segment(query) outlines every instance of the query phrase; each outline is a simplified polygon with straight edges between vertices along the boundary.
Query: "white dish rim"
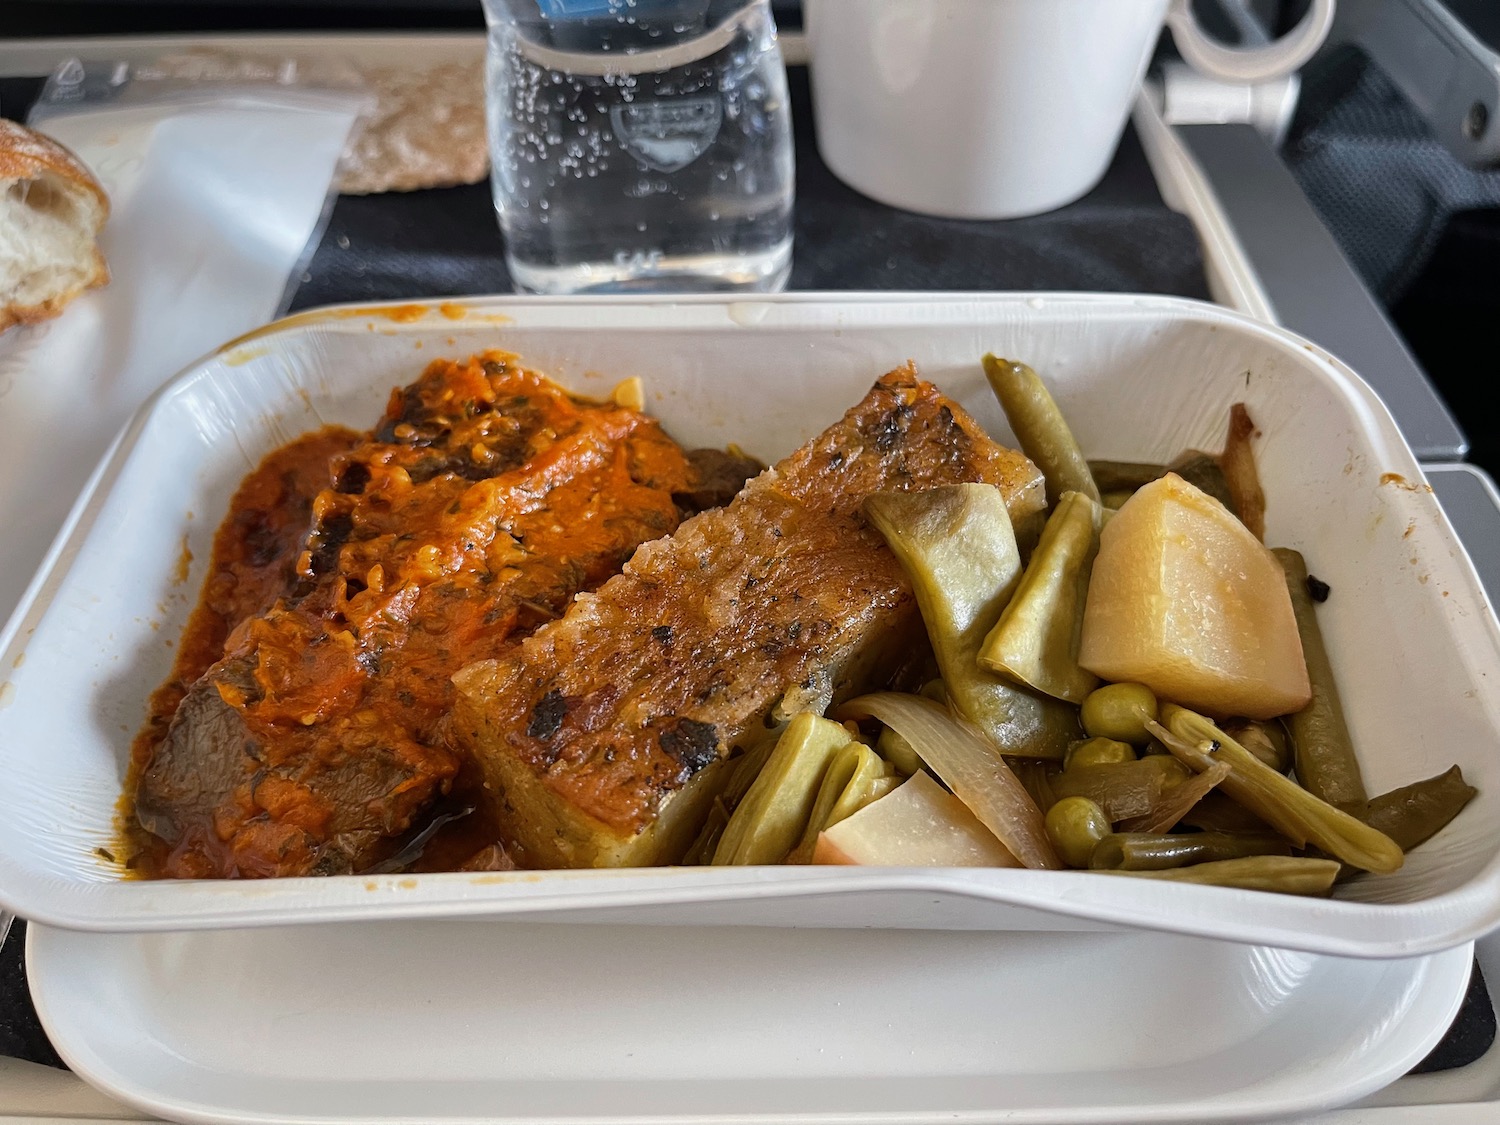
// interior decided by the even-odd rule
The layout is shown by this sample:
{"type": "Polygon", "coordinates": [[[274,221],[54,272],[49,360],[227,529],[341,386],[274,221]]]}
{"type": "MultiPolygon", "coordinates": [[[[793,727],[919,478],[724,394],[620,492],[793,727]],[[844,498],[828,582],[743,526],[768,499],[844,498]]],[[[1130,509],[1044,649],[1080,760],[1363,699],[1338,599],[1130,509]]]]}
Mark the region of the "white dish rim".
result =
{"type": "MultiPolygon", "coordinates": [[[[743,1114],[650,1116],[626,1115],[513,1119],[513,1125],[702,1125],[984,1125],[1003,1121],[1021,1125],[1127,1125],[1132,1122],[1183,1125],[1290,1117],[1344,1106],[1372,1093],[1405,1075],[1439,1043],[1462,1007],[1474,966],[1474,945],[1471,941],[1436,953],[1408,959],[1412,972],[1424,974],[1419,1003],[1429,1009],[1424,1032],[1378,1070],[1361,1072],[1352,1066],[1341,1086],[1269,1103],[1244,1097],[1234,1090],[1192,1103],[1170,1103],[1122,1108],[1105,1106],[1020,1113],[1000,1108],[990,1111],[933,1111],[926,1114],[743,1114]]],[[[265,1113],[237,1114],[201,1101],[180,1100],[155,1094],[142,1084],[131,1080],[68,1029],[70,1021],[48,996],[47,971],[37,947],[51,940],[51,927],[28,925],[24,953],[33,1002],[41,1024],[62,1060],[79,1076],[106,1095],[163,1118],[203,1125],[346,1125],[356,1119],[325,1115],[287,1117],[265,1113]]],[[[487,1117],[455,1116],[429,1118],[433,1125],[477,1125],[487,1117]]],[[[130,940],[134,933],[84,934],[88,941],[130,940]]],[[[419,1120],[404,1116],[375,1119],[377,1125],[419,1120]]]]}

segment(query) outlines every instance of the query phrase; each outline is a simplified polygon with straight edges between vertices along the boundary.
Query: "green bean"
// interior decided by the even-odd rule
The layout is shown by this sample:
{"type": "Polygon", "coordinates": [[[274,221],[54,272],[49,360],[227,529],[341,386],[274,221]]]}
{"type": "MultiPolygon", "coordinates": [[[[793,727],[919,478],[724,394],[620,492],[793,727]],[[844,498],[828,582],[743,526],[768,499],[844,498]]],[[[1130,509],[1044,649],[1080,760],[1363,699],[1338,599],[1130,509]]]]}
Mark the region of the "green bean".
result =
{"type": "Polygon", "coordinates": [[[1336,861],[1312,858],[1269,856],[1252,856],[1243,858],[1209,862],[1181,868],[1151,871],[1110,870],[1106,874],[1310,896],[1327,895],[1341,867],[1336,861]]]}
{"type": "Polygon", "coordinates": [[[1051,780],[1050,785],[1056,800],[1071,796],[1088,797],[1103,808],[1112,822],[1149,813],[1155,806],[1170,783],[1180,783],[1190,772],[1179,767],[1174,777],[1168,765],[1177,766],[1173,759],[1150,758],[1116,764],[1087,766],[1066,770],[1051,780]]]}
{"type": "Polygon", "coordinates": [[[1432,837],[1458,815],[1478,791],[1464,781],[1460,767],[1456,765],[1442,773],[1372,798],[1361,819],[1393,839],[1405,851],[1410,851],[1432,837]]]}
{"type": "Polygon", "coordinates": [[[1229,765],[1230,771],[1219,787],[1300,847],[1310,842],[1324,852],[1360,869],[1387,874],[1402,867],[1402,851],[1390,838],[1317,797],[1264,764],[1206,718],[1184,708],[1168,705],[1162,710],[1168,729],[1152,724],[1152,732],[1166,744],[1176,758],[1201,772],[1215,759],[1229,765]]]}
{"type": "Polygon", "coordinates": [[[1092,473],[1060,409],[1036,372],[1026,365],[987,354],[982,360],[985,374],[1005,413],[1022,449],[1044,474],[1048,505],[1055,505],[1065,491],[1078,491],[1097,503],[1100,497],[1092,473]]]}
{"type": "Polygon", "coordinates": [[[1218,460],[1210,455],[1194,451],[1185,454],[1173,463],[1168,470],[1218,500],[1229,510],[1239,515],[1228,483],[1218,460]]]}
{"type": "Polygon", "coordinates": [[[715,865],[775,864],[783,862],[801,838],[814,807],[823,778],[832,759],[852,741],[849,731],[838,723],[804,711],[793,718],[726,825],[712,858],[715,865]]]}
{"type": "Polygon", "coordinates": [[[1084,797],[1075,796],[1061,799],[1047,811],[1044,821],[1046,832],[1063,861],[1073,868],[1089,867],[1091,854],[1096,844],[1110,832],[1110,822],[1104,811],[1096,802],[1084,797]]]}
{"type": "Polygon", "coordinates": [[[1135,749],[1128,743],[1108,738],[1096,737],[1070,744],[1064,760],[1064,770],[1093,766],[1136,761],[1135,749]]]}
{"type": "Polygon", "coordinates": [[[1106,836],[1095,846],[1088,865],[1094,869],[1139,870],[1158,870],[1257,855],[1291,855],[1291,850],[1285,839],[1273,833],[1250,835],[1199,832],[1175,835],[1117,833],[1106,836]]]}
{"type": "Polygon", "coordinates": [[[1105,511],[1113,512],[1118,510],[1134,495],[1134,491],[1112,490],[1102,492],[1100,502],[1105,511]]]}
{"type": "Polygon", "coordinates": [[[978,658],[983,667],[1047,695],[1077,705],[1099,684],[1098,678],[1078,666],[1078,655],[1085,603],[1094,560],[1098,551],[1101,520],[1099,504],[1079,492],[1065,492],[1053,511],[1014,594],[981,647],[978,658]]]}
{"type": "Polygon", "coordinates": [[[1325,647],[1307,585],[1308,572],[1302,556],[1294,550],[1278,548],[1272,551],[1283,569],[1297,623],[1312,694],[1309,705],[1285,719],[1292,739],[1297,779],[1303,787],[1321,799],[1346,811],[1359,811],[1369,801],[1341,705],[1331,663],[1325,647]]]}
{"type": "Polygon", "coordinates": [[[1003,498],[997,487],[979,484],[964,484],[917,492],[882,492],[867,497],[863,509],[883,537],[909,577],[941,672],[951,710],[980,729],[1002,754],[1059,758],[1079,733],[1075,707],[1012,685],[980,667],[977,653],[1020,581],[1021,565],[1003,498]]]}
{"type": "Polygon", "coordinates": [[[1086,733],[1093,736],[1110,738],[1140,746],[1146,745],[1151,741],[1144,722],[1158,718],[1158,702],[1153,692],[1143,685],[1131,683],[1106,684],[1088,695],[1082,703],[1080,717],[1086,733]]]}
{"type": "Polygon", "coordinates": [[[851,742],[835,753],[826,768],[800,841],[787,858],[789,864],[806,864],[811,862],[819,833],[847,818],[876,798],[876,783],[889,776],[889,765],[868,747],[860,742],[851,742]]]}
{"type": "Polygon", "coordinates": [[[1228,479],[1217,457],[1197,451],[1188,451],[1169,465],[1105,461],[1090,461],[1089,465],[1106,507],[1115,508],[1141,487],[1163,476],[1168,472],[1173,472],[1216,499],[1238,514],[1228,479]],[[1113,498],[1120,503],[1109,503],[1113,498]]]}
{"type": "Polygon", "coordinates": [[[1293,765],[1292,747],[1285,731],[1279,720],[1253,720],[1241,719],[1224,723],[1222,729],[1269,767],[1284,774],[1290,771],[1293,765]]]}
{"type": "Polygon", "coordinates": [[[1125,462],[1102,460],[1092,460],[1087,463],[1100,494],[1114,492],[1132,493],[1141,487],[1163,476],[1169,470],[1162,464],[1125,462]]]}

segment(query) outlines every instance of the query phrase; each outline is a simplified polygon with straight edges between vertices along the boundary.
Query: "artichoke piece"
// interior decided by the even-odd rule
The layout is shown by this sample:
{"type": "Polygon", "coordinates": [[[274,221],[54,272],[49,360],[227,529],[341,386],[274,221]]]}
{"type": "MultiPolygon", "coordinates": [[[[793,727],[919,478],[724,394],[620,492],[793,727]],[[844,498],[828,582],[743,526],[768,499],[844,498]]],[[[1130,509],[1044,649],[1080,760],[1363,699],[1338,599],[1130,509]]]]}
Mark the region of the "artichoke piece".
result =
{"type": "Polygon", "coordinates": [[[697,837],[683,857],[682,864],[686,866],[711,864],[719,842],[733,812],[738,806],[766,763],[777,742],[777,737],[773,735],[759,741],[738,758],[731,761],[726,767],[728,776],[723,789],[715,798],[705,822],[697,837]]]}
{"type": "Polygon", "coordinates": [[[725,825],[712,859],[715,865],[781,864],[801,839],[814,808],[822,781],[837,753],[853,741],[849,731],[839,723],[805,712],[796,715],[782,734],[766,762],[725,825]]]}
{"type": "Polygon", "coordinates": [[[788,862],[802,864],[811,863],[819,833],[847,818],[889,790],[890,786],[880,786],[882,781],[893,780],[889,765],[867,746],[859,742],[851,742],[835,754],[824,775],[801,841],[788,858],[788,862]]]}
{"type": "Polygon", "coordinates": [[[1021,564],[1004,499],[996,487],[980,484],[962,484],[918,492],[882,492],[867,497],[863,511],[882,535],[910,578],[953,712],[977,726],[1005,755],[1061,758],[1070,742],[1080,737],[1076,708],[1007,683],[979,666],[978,652],[1020,582],[1021,564]]]}
{"type": "Polygon", "coordinates": [[[1079,705],[1099,684],[1098,678],[1079,667],[1078,656],[1085,603],[1094,560],[1098,552],[1102,508],[1083,493],[1064,492],[1047,523],[1018,587],[980,651],[979,660],[984,667],[1052,697],[1079,705]]]}

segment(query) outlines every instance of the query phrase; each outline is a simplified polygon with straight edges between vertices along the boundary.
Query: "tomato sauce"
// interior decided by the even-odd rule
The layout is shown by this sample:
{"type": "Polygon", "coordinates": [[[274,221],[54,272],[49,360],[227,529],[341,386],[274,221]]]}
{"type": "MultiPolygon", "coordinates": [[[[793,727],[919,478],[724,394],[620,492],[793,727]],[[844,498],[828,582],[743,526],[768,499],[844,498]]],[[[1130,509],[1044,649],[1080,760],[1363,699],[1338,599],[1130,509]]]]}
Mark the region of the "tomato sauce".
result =
{"type": "MultiPolygon", "coordinates": [[[[596,587],[620,568],[640,542],[672,533],[682,515],[674,498],[695,480],[687,455],[648,416],[620,406],[577,399],[500,352],[460,362],[437,360],[415,384],[394,391],[384,416],[370,433],[328,426],[274,451],[243,481],[216,536],[209,576],[181,643],[172,676],[152,698],[150,718],[135,742],[125,797],[129,863],[146,877],[236,877],[361,871],[387,860],[452,788],[463,758],[444,738],[443,721],[452,698],[451,675],[465,663],[496,656],[520,636],[562,613],[575,592],[596,587]]],[[[482,847],[495,826],[460,833],[482,847]]]]}

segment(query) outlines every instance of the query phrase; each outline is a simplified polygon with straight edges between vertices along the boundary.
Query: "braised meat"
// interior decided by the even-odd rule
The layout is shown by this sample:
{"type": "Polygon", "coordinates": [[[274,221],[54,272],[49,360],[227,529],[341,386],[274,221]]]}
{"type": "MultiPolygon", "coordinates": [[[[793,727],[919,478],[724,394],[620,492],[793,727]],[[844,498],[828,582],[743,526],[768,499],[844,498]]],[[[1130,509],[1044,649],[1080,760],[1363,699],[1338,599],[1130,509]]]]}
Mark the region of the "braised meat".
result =
{"type": "Polygon", "coordinates": [[[397,390],[372,434],[324,430],[274,453],[244,482],[220,531],[205,598],[184,639],[174,679],[157,694],[154,720],[138,742],[134,814],[149,837],[142,848],[144,873],[188,877],[296,875],[361,871],[383,860],[449,785],[461,762],[436,729],[453,696],[450,677],[464,662],[500,655],[514,637],[562,614],[575,592],[593,588],[617,571],[640,543],[671,533],[681,518],[676,500],[701,484],[683,452],[652,419],[630,409],[578,400],[501,353],[459,363],[438,361],[413,385],[397,390]]]}

